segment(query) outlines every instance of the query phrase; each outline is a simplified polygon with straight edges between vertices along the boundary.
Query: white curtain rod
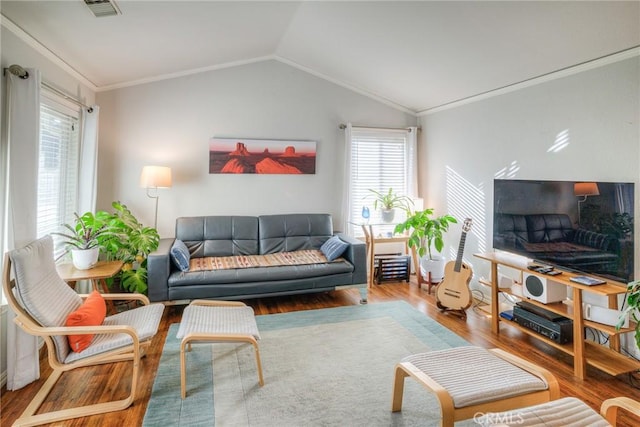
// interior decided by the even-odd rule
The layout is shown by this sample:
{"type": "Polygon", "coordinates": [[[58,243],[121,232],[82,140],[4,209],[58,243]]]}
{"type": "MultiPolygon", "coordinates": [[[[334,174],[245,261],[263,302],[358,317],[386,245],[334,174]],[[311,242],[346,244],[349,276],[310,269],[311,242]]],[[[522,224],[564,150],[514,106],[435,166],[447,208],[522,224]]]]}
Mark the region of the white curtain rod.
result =
{"type": "MultiPolygon", "coordinates": [[[[393,131],[402,130],[411,132],[411,128],[387,128],[379,127],[359,126],[353,126],[352,124],[352,128],[357,129],[369,129],[382,130],[393,131]]],[[[347,125],[341,123],[338,127],[342,130],[346,129],[347,125]]],[[[418,130],[421,130],[421,127],[417,127],[418,130]]]]}
{"type": "MultiPolygon", "coordinates": [[[[84,104],[74,97],[54,87],[45,81],[41,81],[41,86],[50,91],[81,107],[87,108],[88,112],[92,112],[93,108],[84,104]]],[[[22,79],[26,79],[29,78],[29,73],[23,67],[14,64],[9,67],[4,69],[4,75],[8,71],[13,74],[22,79]]]]}

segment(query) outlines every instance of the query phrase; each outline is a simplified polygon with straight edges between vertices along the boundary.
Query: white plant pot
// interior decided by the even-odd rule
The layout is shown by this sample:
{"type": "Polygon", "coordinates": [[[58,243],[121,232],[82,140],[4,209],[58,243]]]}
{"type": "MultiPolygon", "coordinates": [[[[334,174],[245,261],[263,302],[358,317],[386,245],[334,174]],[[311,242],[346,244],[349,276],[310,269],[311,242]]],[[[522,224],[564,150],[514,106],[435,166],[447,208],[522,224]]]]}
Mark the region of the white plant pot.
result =
{"type": "Polygon", "coordinates": [[[80,270],[84,270],[89,269],[94,266],[97,262],[99,254],[99,248],[95,248],[87,249],[72,249],[72,261],[75,268],[80,270]]]}
{"type": "Polygon", "coordinates": [[[440,282],[444,279],[444,275],[446,262],[445,258],[441,256],[433,256],[433,259],[430,260],[427,256],[420,258],[420,271],[423,278],[428,278],[431,272],[431,282],[436,283],[440,282]]]}
{"type": "Polygon", "coordinates": [[[381,212],[383,222],[388,223],[392,223],[394,219],[395,215],[395,209],[382,209],[381,212]]]}

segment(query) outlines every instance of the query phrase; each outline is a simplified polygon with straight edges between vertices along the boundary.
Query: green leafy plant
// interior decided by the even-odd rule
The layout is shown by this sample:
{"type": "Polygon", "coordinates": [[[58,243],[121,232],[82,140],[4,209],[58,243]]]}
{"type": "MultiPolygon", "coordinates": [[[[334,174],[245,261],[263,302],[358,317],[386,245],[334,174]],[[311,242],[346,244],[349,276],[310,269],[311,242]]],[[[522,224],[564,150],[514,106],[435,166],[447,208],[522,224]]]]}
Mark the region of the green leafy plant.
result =
{"type": "Polygon", "coordinates": [[[101,242],[113,236],[113,232],[109,226],[109,219],[99,213],[86,212],[81,217],[78,213],[74,213],[75,219],[74,224],[62,224],[67,232],[57,232],[51,233],[62,238],[62,243],[67,246],[67,251],[72,248],[81,249],[91,249],[97,247],[102,248],[101,242]]]}
{"type": "Polygon", "coordinates": [[[443,234],[449,229],[450,224],[459,222],[453,216],[446,214],[436,218],[432,217],[433,213],[433,209],[424,209],[426,210],[416,212],[405,220],[404,222],[396,225],[395,229],[395,233],[403,233],[410,230],[408,242],[409,247],[415,247],[420,257],[423,257],[427,253],[429,259],[433,261],[432,246],[438,253],[441,252],[444,246],[443,234]]]}
{"type": "Polygon", "coordinates": [[[146,266],[148,254],[158,248],[160,238],[156,228],[147,227],[140,223],[133,213],[129,210],[127,206],[118,201],[113,201],[112,206],[115,212],[109,215],[109,227],[112,233],[100,239],[108,260],[120,260],[124,263],[119,276],[121,287],[129,292],[147,293],[147,271],[146,266]]]}
{"type": "Polygon", "coordinates": [[[640,279],[629,283],[628,282],[625,302],[626,306],[622,311],[617,326],[616,324],[616,329],[620,329],[624,323],[624,322],[628,313],[630,320],[635,321],[635,334],[634,334],[637,347],[640,349],[640,279]]]}
{"type": "Polygon", "coordinates": [[[603,233],[613,236],[620,239],[624,238],[632,233],[633,233],[633,218],[630,214],[625,212],[626,213],[614,213],[604,218],[603,217],[601,228],[603,233]]]}
{"type": "Polygon", "coordinates": [[[413,200],[409,197],[404,195],[400,195],[394,192],[392,188],[389,188],[388,192],[384,193],[377,191],[373,189],[368,190],[373,193],[375,197],[374,204],[374,209],[377,209],[379,205],[383,209],[388,210],[396,208],[401,208],[408,212],[411,211],[411,207],[413,206],[413,200]]]}

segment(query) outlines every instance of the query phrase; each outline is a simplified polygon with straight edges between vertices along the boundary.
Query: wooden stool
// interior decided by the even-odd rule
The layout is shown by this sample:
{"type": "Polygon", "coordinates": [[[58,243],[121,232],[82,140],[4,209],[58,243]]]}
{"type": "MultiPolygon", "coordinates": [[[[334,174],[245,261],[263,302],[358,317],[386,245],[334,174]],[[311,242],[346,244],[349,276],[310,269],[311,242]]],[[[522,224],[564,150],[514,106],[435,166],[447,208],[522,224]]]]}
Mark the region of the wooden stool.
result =
{"type": "Polygon", "coordinates": [[[188,351],[191,351],[191,342],[207,342],[211,343],[220,342],[246,342],[252,344],[255,351],[257,368],[260,386],[264,385],[260,356],[257,342],[260,338],[254,315],[253,309],[241,302],[202,300],[195,300],[185,308],[177,335],[178,340],[182,338],[180,352],[181,380],[181,396],[183,400],[186,396],[186,360],[185,349],[188,345],[188,351]]]}
{"type": "Polygon", "coordinates": [[[467,346],[429,352],[408,356],[396,365],[393,389],[392,412],[401,411],[405,376],[411,376],[428,390],[434,392],[440,403],[442,414],[442,426],[453,426],[454,422],[475,417],[478,413],[503,411],[530,405],[547,402],[560,396],[557,380],[550,372],[527,361],[498,349],[487,350],[479,347],[467,346]]]}

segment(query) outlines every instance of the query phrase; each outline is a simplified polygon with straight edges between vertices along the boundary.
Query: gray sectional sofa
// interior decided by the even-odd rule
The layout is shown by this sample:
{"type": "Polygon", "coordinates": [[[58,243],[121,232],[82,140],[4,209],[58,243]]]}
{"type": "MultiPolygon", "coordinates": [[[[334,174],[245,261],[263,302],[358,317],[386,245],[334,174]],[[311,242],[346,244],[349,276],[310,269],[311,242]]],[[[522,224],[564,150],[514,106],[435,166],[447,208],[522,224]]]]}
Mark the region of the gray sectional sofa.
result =
{"type": "Polygon", "coordinates": [[[366,247],[364,242],[342,234],[337,235],[348,245],[340,258],[332,262],[311,263],[300,265],[279,265],[213,269],[191,268],[192,271],[181,271],[172,259],[171,253],[176,239],[182,241],[188,250],[187,256],[198,264],[210,265],[220,261],[230,261],[244,260],[243,256],[278,254],[273,256],[288,256],[290,252],[316,250],[334,235],[332,219],[329,214],[285,214],[280,215],[246,216],[207,216],[178,218],[176,222],[175,239],[162,239],[158,249],[148,256],[148,295],[151,301],[168,301],[202,299],[225,299],[230,300],[303,293],[329,291],[346,288],[359,288],[363,304],[367,299],[366,247]]]}

